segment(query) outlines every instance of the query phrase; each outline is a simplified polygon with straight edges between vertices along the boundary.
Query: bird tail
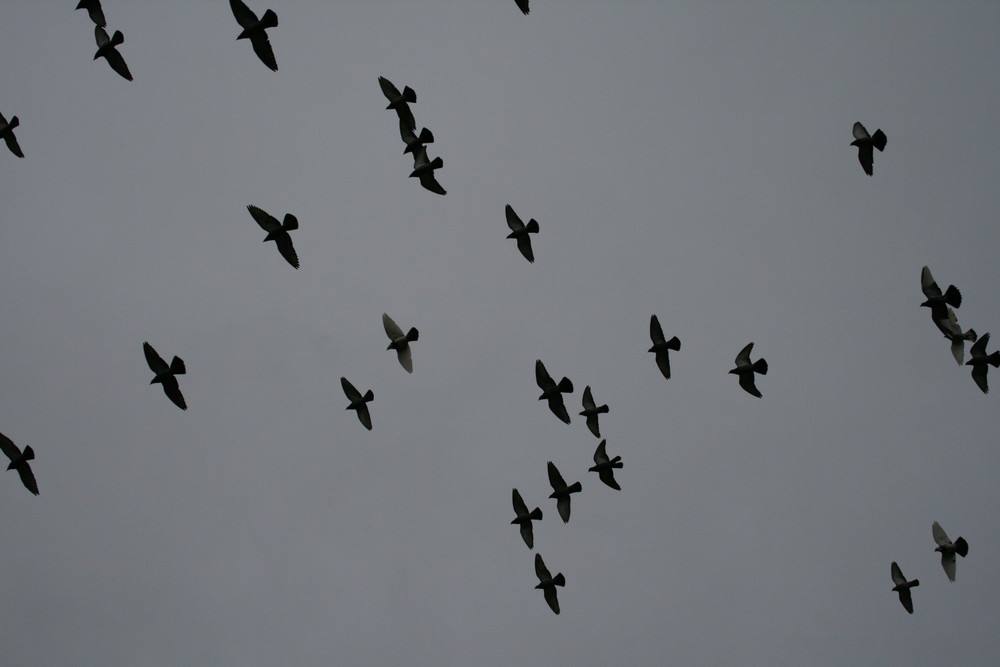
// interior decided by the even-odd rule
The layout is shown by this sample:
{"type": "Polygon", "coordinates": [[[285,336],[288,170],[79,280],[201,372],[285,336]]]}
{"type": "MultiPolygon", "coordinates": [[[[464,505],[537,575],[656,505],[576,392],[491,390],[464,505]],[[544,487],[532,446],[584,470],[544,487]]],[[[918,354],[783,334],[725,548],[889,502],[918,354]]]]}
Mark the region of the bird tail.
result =
{"type": "Polygon", "coordinates": [[[880,152],[883,151],[886,145],[887,139],[886,135],[879,129],[872,135],[872,142],[875,148],[877,148],[880,152]]]}
{"type": "Polygon", "coordinates": [[[115,32],[110,41],[111,46],[117,46],[123,44],[124,40],[123,33],[119,30],[115,32]]]}
{"type": "Polygon", "coordinates": [[[670,340],[666,342],[666,348],[676,351],[680,350],[681,346],[680,341],[678,337],[674,336],[670,340]]]}
{"type": "Polygon", "coordinates": [[[426,128],[423,128],[418,138],[421,143],[425,144],[434,143],[434,137],[431,131],[426,128]]]}
{"type": "Polygon", "coordinates": [[[366,402],[370,402],[374,399],[374,395],[373,391],[369,389],[363,397],[363,398],[366,402]]]}
{"type": "Polygon", "coordinates": [[[960,307],[962,300],[962,296],[959,290],[954,285],[950,285],[944,294],[946,303],[956,308],[960,307]]]}
{"type": "Polygon", "coordinates": [[[560,571],[552,580],[553,584],[557,586],[565,587],[565,579],[564,575],[560,571]]]}
{"type": "Polygon", "coordinates": [[[975,330],[970,328],[969,330],[962,335],[964,339],[973,342],[977,341],[978,335],[975,330]]]}
{"type": "Polygon", "coordinates": [[[911,587],[916,587],[920,585],[919,579],[914,579],[913,581],[912,579],[911,587]]]}
{"type": "Polygon", "coordinates": [[[582,489],[582,485],[579,481],[567,487],[567,491],[571,493],[580,492],[582,489]]]}
{"type": "Polygon", "coordinates": [[[174,356],[172,361],[170,365],[170,372],[176,375],[181,374],[186,374],[186,368],[184,363],[182,359],[176,356],[174,356]]]}
{"type": "Polygon", "coordinates": [[[765,359],[761,358],[756,361],[752,366],[753,371],[762,375],[766,375],[768,371],[768,365],[765,359]]]}
{"type": "Polygon", "coordinates": [[[10,120],[8,124],[8,129],[13,129],[19,126],[20,122],[19,123],[19,118],[17,116],[13,116],[10,120]]]}
{"type": "Polygon", "coordinates": [[[286,231],[297,230],[299,227],[298,221],[296,216],[288,212],[283,219],[282,228],[286,230],[286,231]]]}
{"type": "Polygon", "coordinates": [[[437,157],[430,163],[430,167],[433,171],[433,169],[439,169],[443,167],[444,163],[442,157],[437,157]]]}
{"type": "Polygon", "coordinates": [[[415,92],[408,86],[404,86],[403,96],[402,94],[404,100],[409,103],[416,103],[417,100],[415,92]]]}
{"type": "Polygon", "coordinates": [[[269,9],[264,13],[261,19],[261,25],[265,28],[272,28],[278,26],[278,18],[276,14],[273,10],[269,9]]]}
{"type": "Polygon", "coordinates": [[[419,336],[418,330],[414,327],[409,330],[406,335],[406,339],[410,342],[417,341],[419,336]]]}
{"type": "Polygon", "coordinates": [[[603,405],[597,408],[596,407],[596,412],[600,414],[608,413],[609,412],[609,408],[607,405],[603,405]]]}
{"type": "Polygon", "coordinates": [[[987,362],[994,367],[1000,367],[1000,351],[995,351],[987,356],[987,362]]]}
{"type": "Polygon", "coordinates": [[[533,218],[526,224],[525,228],[528,233],[539,233],[539,225],[537,221],[533,218]]]}
{"type": "Polygon", "coordinates": [[[572,383],[567,377],[563,377],[558,386],[558,390],[562,393],[571,393],[575,390],[572,383]]]}
{"type": "Polygon", "coordinates": [[[23,453],[23,459],[27,461],[27,460],[31,460],[35,459],[35,454],[33,450],[30,445],[24,448],[23,453]]]}
{"type": "Polygon", "coordinates": [[[621,460],[621,456],[616,456],[610,461],[612,468],[619,469],[623,468],[623,463],[621,460]]]}
{"type": "Polygon", "coordinates": [[[529,513],[528,516],[531,520],[542,520],[543,516],[542,510],[537,507],[529,513]]]}
{"type": "Polygon", "coordinates": [[[968,544],[964,538],[960,537],[955,540],[954,544],[956,553],[963,557],[966,557],[968,553],[968,544]]]}

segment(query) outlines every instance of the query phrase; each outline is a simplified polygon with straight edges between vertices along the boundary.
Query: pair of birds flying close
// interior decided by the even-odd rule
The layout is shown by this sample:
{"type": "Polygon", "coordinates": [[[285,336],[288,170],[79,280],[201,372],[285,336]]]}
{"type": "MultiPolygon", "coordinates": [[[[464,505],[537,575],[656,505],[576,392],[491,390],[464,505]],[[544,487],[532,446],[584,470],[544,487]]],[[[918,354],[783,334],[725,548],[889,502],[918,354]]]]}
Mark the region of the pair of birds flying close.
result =
{"type": "Polygon", "coordinates": [[[238,24],[243,28],[237,39],[249,39],[253,49],[260,60],[272,71],[277,71],[278,68],[266,30],[278,26],[278,19],[276,13],[268,8],[260,18],[240,0],[230,0],[231,10],[238,24]]]}
{"type": "Polygon", "coordinates": [[[870,135],[866,129],[860,122],[855,122],[852,132],[855,140],[849,145],[858,147],[858,159],[864,170],[867,175],[873,176],[873,165],[874,149],[878,149],[880,152],[884,151],[886,144],[886,136],[881,129],[877,129],[874,135],[870,135]]]}
{"type": "Polygon", "coordinates": [[[149,384],[161,384],[165,394],[175,405],[183,410],[187,409],[186,402],[179,388],[179,384],[176,375],[186,374],[186,368],[182,359],[175,355],[169,365],[165,361],[148,342],[143,342],[143,349],[146,360],[150,370],[154,373],[154,377],[149,384]]]}
{"type": "Polygon", "coordinates": [[[122,31],[116,31],[110,38],[105,29],[107,22],[101,5],[100,0],[81,0],[75,9],[86,9],[89,17],[95,25],[95,39],[98,49],[94,56],[94,61],[103,56],[113,70],[128,81],[132,82],[133,78],[123,57],[117,48],[125,41],[122,31]]]}
{"type": "Polygon", "coordinates": [[[442,158],[429,159],[425,145],[434,142],[434,136],[426,127],[417,135],[415,119],[409,105],[416,102],[416,93],[407,85],[401,93],[393,83],[383,76],[379,76],[378,81],[381,89],[388,102],[386,110],[395,110],[399,119],[400,135],[406,147],[403,154],[412,153],[415,162],[410,176],[418,179],[422,187],[437,194],[445,195],[446,191],[435,178],[434,171],[443,167],[444,163],[442,158]]]}
{"type": "Polygon", "coordinates": [[[298,229],[299,225],[296,217],[290,213],[286,213],[283,222],[279,223],[277,219],[265,211],[253,205],[248,205],[247,208],[253,218],[263,230],[268,233],[263,242],[274,241],[280,253],[293,268],[298,269],[300,265],[299,260],[290,236],[289,232],[298,229]]]}
{"type": "MultiPolygon", "coordinates": [[[[934,521],[932,525],[932,535],[937,545],[935,551],[941,553],[941,564],[949,580],[954,583],[956,575],[956,555],[966,557],[968,553],[968,542],[960,536],[953,542],[948,536],[938,522],[934,521]]],[[[911,589],[920,585],[919,579],[907,580],[896,562],[892,562],[890,573],[894,585],[891,590],[898,593],[900,602],[906,611],[912,615],[913,607],[911,589]]]]}
{"type": "Polygon", "coordinates": [[[23,484],[29,491],[35,495],[39,494],[37,483],[31,468],[29,462],[35,458],[34,452],[30,445],[25,447],[23,451],[6,436],[0,433],[0,448],[10,460],[7,470],[16,470],[23,484]]]}

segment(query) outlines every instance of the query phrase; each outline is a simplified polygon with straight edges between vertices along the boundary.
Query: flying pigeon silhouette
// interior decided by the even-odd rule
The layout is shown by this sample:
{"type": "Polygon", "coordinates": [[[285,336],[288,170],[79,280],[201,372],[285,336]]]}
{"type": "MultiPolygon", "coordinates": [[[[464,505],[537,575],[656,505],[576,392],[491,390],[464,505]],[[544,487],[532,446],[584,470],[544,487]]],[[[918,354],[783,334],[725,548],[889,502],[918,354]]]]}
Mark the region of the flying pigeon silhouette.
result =
{"type": "Polygon", "coordinates": [[[547,400],[550,409],[559,419],[568,424],[571,422],[561,394],[573,392],[572,382],[564,376],[557,385],[553,380],[540,360],[536,360],[535,372],[537,385],[544,391],[537,400],[547,400]]]}
{"type": "Polygon", "coordinates": [[[965,364],[973,367],[971,373],[972,377],[979,388],[985,393],[989,392],[987,380],[988,369],[988,365],[992,365],[995,368],[1000,366],[1000,351],[995,351],[991,353],[985,352],[991,335],[987,332],[974,343],[970,349],[970,358],[965,364]]]}
{"type": "Polygon", "coordinates": [[[517,246],[522,255],[530,262],[534,263],[534,257],[529,234],[539,232],[539,226],[536,220],[532,218],[526,226],[517,215],[509,204],[505,207],[506,220],[508,227],[513,231],[505,238],[512,239],[516,239],[517,246]]]}
{"type": "Polygon", "coordinates": [[[103,56],[113,70],[128,81],[132,81],[133,78],[123,57],[116,47],[124,42],[124,37],[122,31],[116,31],[110,39],[107,33],[99,24],[95,28],[95,38],[98,48],[94,56],[94,61],[103,56]]]}
{"type": "Polygon", "coordinates": [[[268,233],[263,242],[274,241],[280,253],[290,265],[297,269],[299,268],[299,261],[290,236],[289,232],[298,229],[298,222],[296,217],[290,213],[286,214],[282,223],[263,210],[253,205],[248,205],[247,209],[260,227],[268,233]]]}
{"type": "Polygon", "coordinates": [[[96,26],[106,27],[106,20],[102,9],[100,0],[80,0],[75,10],[86,9],[90,18],[96,26]]]}
{"type": "Polygon", "coordinates": [[[571,512],[571,501],[570,494],[580,492],[583,488],[579,481],[567,486],[559,471],[550,460],[547,465],[549,481],[554,491],[549,497],[556,499],[558,512],[564,523],[568,523],[571,512]]]}
{"type": "Polygon", "coordinates": [[[183,360],[174,355],[169,367],[148,342],[143,342],[143,350],[148,366],[155,375],[150,384],[158,383],[162,385],[164,392],[173,403],[183,410],[187,409],[185,400],[179,388],[178,382],[175,376],[186,373],[186,368],[183,360]]]}
{"type": "Polygon", "coordinates": [[[426,189],[437,194],[446,195],[444,188],[435,180],[434,171],[443,167],[444,163],[442,157],[437,157],[432,161],[428,161],[427,151],[425,146],[421,146],[414,151],[414,168],[410,176],[419,178],[420,184],[426,189]]]}
{"type": "Polygon", "coordinates": [[[895,585],[891,590],[897,592],[901,603],[908,613],[913,614],[913,606],[910,588],[919,586],[919,580],[915,579],[911,581],[907,581],[896,562],[891,562],[891,577],[895,585]]]}
{"type": "Polygon", "coordinates": [[[515,0],[517,7],[521,10],[524,15],[528,15],[530,10],[529,9],[529,0],[515,0]]]}
{"type": "Polygon", "coordinates": [[[22,452],[11,440],[4,435],[0,433],[0,448],[10,460],[7,470],[16,469],[22,482],[27,489],[35,495],[39,494],[37,483],[28,461],[32,460],[36,457],[31,446],[26,446],[22,452]]]}
{"type": "Polygon", "coordinates": [[[259,20],[256,14],[251,10],[240,0],[230,0],[231,9],[237,22],[243,29],[237,39],[249,39],[258,58],[272,71],[278,70],[274,54],[265,29],[276,27],[278,23],[277,14],[269,8],[259,20]]]}
{"type": "Polygon", "coordinates": [[[371,417],[367,403],[372,401],[374,397],[373,391],[369,389],[363,396],[345,377],[341,377],[341,382],[343,390],[350,402],[346,409],[351,410],[355,410],[360,421],[368,430],[372,430],[372,424],[371,417]]]}
{"type": "Polygon", "coordinates": [[[751,364],[750,359],[750,354],[754,344],[752,341],[740,351],[735,360],[736,367],[728,372],[738,375],[740,385],[745,391],[759,398],[763,396],[755,386],[755,373],[767,374],[768,368],[766,360],[761,358],[751,364]]]}
{"type": "Polygon", "coordinates": [[[943,320],[934,320],[935,324],[947,339],[951,341],[951,350],[954,357],[959,365],[964,364],[964,342],[967,340],[974,343],[977,339],[977,333],[972,328],[963,333],[959,325],[954,311],[951,307],[947,307],[947,317],[943,320]]]}
{"type": "Polygon", "coordinates": [[[593,457],[596,465],[590,468],[588,471],[597,472],[601,480],[608,486],[616,490],[622,490],[614,476],[614,469],[623,467],[621,460],[621,456],[616,456],[610,460],[606,453],[606,440],[602,440],[598,446],[593,457]]]}
{"type": "Polygon", "coordinates": [[[586,422],[588,429],[592,432],[594,436],[600,438],[599,418],[599,414],[608,413],[610,408],[606,405],[597,406],[592,396],[591,388],[588,384],[583,392],[582,403],[584,410],[578,414],[586,417],[586,422]]]}
{"type": "Polygon", "coordinates": [[[953,285],[949,285],[946,291],[942,292],[933,277],[928,267],[924,266],[921,272],[921,288],[926,299],[920,306],[931,308],[932,320],[937,321],[947,319],[947,306],[960,307],[962,300],[962,296],[959,290],[953,285]]]}
{"type": "Polygon", "coordinates": [[[879,129],[871,136],[860,122],[856,122],[853,127],[853,135],[855,139],[850,145],[858,147],[858,159],[867,175],[873,176],[873,148],[877,148],[881,153],[886,145],[886,135],[879,129]]]}
{"type": "Polygon", "coordinates": [[[408,332],[404,334],[401,328],[385,313],[383,313],[383,325],[386,333],[390,340],[387,350],[392,349],[396,350],[399,362],[407,372],[412,373],[412,360],[410,347],[410,343],[418,340],[419,334],[417,328],[411,328],[408,332]]]}
{"type": "Polygon", "coordinates": [[[515,519],[511,521],[511,524],[518,524],[521,536],[527,546],[531,549],[533,548],[533,530],[532,521],[538,521],[542,519],[543,515],[542,510],[537,507],[533,510],[529,512],[527,507],[517,489],[515,487],[512,491],[512,504],[516,515],[515,519]]]}
{"type": "Polygon", "coordinates": [[[2,136],[11,152],[16,156],[20,158],[24,157],[23,153],[18,143],[15,135],[13,131],[20,123],[17,116],[12,116],[9,122],[0,114],[0,136],[2,136]]]}
{"type": "Polygon", "coordinates": [[[961,536],[952,542],[937,521],[932,522],[932,534],[935,541],[938,545],[934,550],[941,553],[941,563],[944,570],[950,581],[954,582],[956,574],[956,554],[966,558],[968,551],[968,543],[961,536]]]}
{"type": "Polygon", "coordinates": [[[406,146],[403,154],[415,152],[418,149],[426,144],[433,143],[434,139],[433,133],[426,128],[423,128],[419,135],[415,134],[415,129],[408,127],[407,121],[400,117],[399,123],[401,139],[406,146]]]}
{"type": "Polygon", "coordinates": [[[409,87],[405,85],[404,90],[401,94],[394,84],[383,76],[379,76],[378,81],[384,95],[389,102],[385,110],[394,109],[402,122],[403,121],[409,130],[415,130],[416,125],[409,103],[416,103],[416,93],[409,87]]]}
{"type": "Polygon", "coordinates": [[[647,352],[655,353],[655,360],[658,367],[665,378],[670,380],[671,374],[669,356],[669,350],[678,351],[681,346],[679,339],[675,336],[668,341],[665,338],[657,316],[653,314],[650,320],[650,335],[653,345],[647,352]]]}
{"type": "Polygon", "coordinates": [[[560,613],[559,603],[555,586],[565,586],[565,579],[561,571],[553,578],[545,565],[540,554],[536,553],[535,562],[535,570],[540,583],[534,587],[537,589],[543,589],[545,599],[549,606],[556,615],[560,613]]]}

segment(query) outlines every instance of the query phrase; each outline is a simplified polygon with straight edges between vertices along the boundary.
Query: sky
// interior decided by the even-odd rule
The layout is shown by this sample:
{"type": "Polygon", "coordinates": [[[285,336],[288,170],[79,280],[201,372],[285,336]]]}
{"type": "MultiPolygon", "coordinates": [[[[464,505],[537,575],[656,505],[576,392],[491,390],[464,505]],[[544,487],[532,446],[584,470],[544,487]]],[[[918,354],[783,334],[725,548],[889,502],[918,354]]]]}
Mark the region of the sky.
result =
{"type": "Polygon", "coordinates": [[[693,2],[533,0],[527,17],[510,1],[249,2],[280,17],[270,36],[279,70],[271,73],[243,39],[227,2],[103,3],[109,31],[122,30],[131,83],[97,60],[91,20],[67,2],[7,2],[0,30],[0,114],[19,117],[23,161],[0,146],[1,433],[36,451],[37,498],[10,471],[1,476],[4,662],[11,665],[876,665],[996,664],[1000,618],[998,393],[983,395],[921,306],[920,267],[963,293],[962,327],[1000,333],[999,190],[1000,156],[1000,5],[993,2],[693,2]],[[420,188],[377,80],[380,75],[417,91],[416,122],[434,132],[443,197],[420,188]],[[535,551],[566,578],[558,617],[544,604],[530,552],[511,523],[511,488],[545,513],[535,528],[535,551]],[[598,441],[576,415],[585,385],[611,411],[600,419],[609,454],[624,458],[616,492],[588,472],[598,441]],[[298,272],[286,263],[247,212],[247,205],[297,217],[298,272]],[[141,342],[187,363],[180,384],[190,410],[180,411],[150,381],[141,342]],[[566,426],[536,399],[535,360],[575,385],[566,426]],[[944,576],[929,528],[933,520],[971,545],[953,584],[944,576]],[[750,341],[771,367],[753,398],[727,372],[750,341]],[[420,331],[409,375],[387,348],[381,313],[420,331]],[[652,313],[682,344],[666,381],[647,352],[652,313]],[[548,497],[547,460],[583,486],[564,525],[548,497]],[[530,265],[506,237],[506,204],[540,224],[530,265]],[[889,137],[868,178],[850,144],[856,120],[889,137]],[[348,410],[339,377],[374,392],[371,433],[348,410]],[[921,581],[909,616],[891,590],[890,562],[921,581]]]}

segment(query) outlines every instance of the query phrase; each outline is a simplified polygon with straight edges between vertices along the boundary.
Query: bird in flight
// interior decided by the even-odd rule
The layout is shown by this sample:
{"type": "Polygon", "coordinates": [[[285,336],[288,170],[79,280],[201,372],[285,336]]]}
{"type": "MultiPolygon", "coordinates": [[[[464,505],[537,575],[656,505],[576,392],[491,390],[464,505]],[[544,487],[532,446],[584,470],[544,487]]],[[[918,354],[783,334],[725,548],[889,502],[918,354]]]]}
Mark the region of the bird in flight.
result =
{"type": "Polygon", "coordinates": [[[973,379],[977,385],[984,393],[988,393],[989,389],[987,380],[988,366],[991,365],[995,368],[1000,366],[1000,351],[995,351],[991,353],[985,352],[991,335],[987,332],[974,343],[970,349],[970,358],[965,364],[973,367],[971,373],[973,379]]]}
{"type": "Polygon", "coordinates": [[[9,122],[0,114],[0,134],[4,139],[6,144],[12,153],[19,158],[23,158],[24,156],[13,131],[20,123],[17,116],[12,116],[9,122]]]}
{"type": "Polygon", "coordinates": [[[516,515],[515,519],[511,521],[511,524],[518,524],[521,536],[527,546],[531,549],[533,548],[533,528],[532,521],[539,521],[544,517],[541,509],[537,507],[529,512],[518,490],[515,487],[512,491],[512,504],[516,515]]]}
{"type": "Polygon", "coordinates": [[[418,136],[415,132],[415,128],[408,127],[407,121],[400,117],[399,124],[401,138],[406,147],[403,154],[412,153],[427,144],[434,142],[434,137],[432,132],[424,127],[418,136]]]}
{"type": "Polygon", "coordinates": [[[550,410],[563,422],[569,424],[570,419],[561,394],[573,392],[572,382],[564,376],[557,385],[553,380],[540,360],[536,360],[535,372],[537,385],[544,391],[537,400],[547,400],[550,410]]]}
{"type": "Polygon", "coordinates": [[[540,554],[536,553],[535,562],[535,571],[540,583],[535,586],[536,589],[543,589],[545,599],[549,606],[556,615],[560,613],[559,603],[555,586],[565,587],[565,578],[561,572],[553,578],[546,566],[540,554]]]}
{"type": "Polygon", "coordinates": [[[897,592],[899,597],[900,602],[906,611],[911,614],[913,613],[913,606],[910,588],[919,586],[919,579],[908,581],[902,573],[896,562],[891,562],[891,577],[895,585],[891,590],[897,592]]]}
{"type": "Polygon", "coordinates": [[[351,410],[355,410],[360,421],[368,430],[372,430],[372,424],[370,412],[367,403],[372,401],[374,397],[373,391],[369,389],[363,396],[345,377],[341,377],[341,382],[343,390],[350,402],[346,409],[351,410]]]}
{"type": "Polygon", "coordinates": [[[445,195],[446,191],[444,189],[435,178],[434,171],[443,167],[444,163],[442,157],[437,157],[433,160],[429,162],[426,147],[422,145],[413,152],[414,158],[414,168],[410,176],[418,178],[422,187],[436,194],[445,195]]]}
{"type": "Polygon", "coordinates": [[[98,48],[94,56],[94,61],[103,56],[113,70],[128,81],[132,81],[133,78],[123,57],[116,47],[124,42],[124,37],[122,31],[115,31],[114,35],[110,38],[104,28],[99,25],[95,26],[95,38],[98,48]]]}
{"type": "Polygon", "coordinates": [[[968,544],[964,538],[958,537],[953,543],[938,522],[934,521],[932,524],[932,534],[935,541],[938,545],[934,550],[941,553],[941,563],[944,570],[950,581],[954,582],[956,575],[956,554],[966,558],[968,551],[968,544]]]}
{"type": "Polygon", "coordinates": [[[768,370],[768,366],[766,360],[761,358],[754,362],[750,363],[750,354],[754,344],[752,341],[742,349],[735,359],[736,367],[728,372],[738,375],[740,385],[745,391],[759,398],[763,396],[755,386],[755,373],[766,374],[768,370]]]}
{"type": "Polygon", "coordinates": [[[179,388],[178,382],[175,376],[186,373],[186,366],[181,358],[174,356],[169,366],[148,342],[143,342],[143,350],[147,363],[154,376],[149,384],[160,383],[167,397],[176,405],[183,410],[188,409],[185,400],[179,388]]]}
{"type": "Polygon", "coordinates": [[[75,10],[86,9],[90,18],[96,26],[106,27],[106,20],[102,9],[100,0],[80,0],[75,10]]]}
{"type": "Polygon", "coordinates": [[[505,207],[506,220],[511,232],[506,238],[511,239],[516,239],[518,249],[525,258],[530,262],[534,263],[534,257],[529,234],[535,233],[539,233],[539,226],[536,220],[531,218],[526,226],[517,215],[509,204],[505,207]]]}
{"type": "Polygon", "coordinates": [[[419,336],[418,330],[413,326],[405,335],[401,328],[385,313],[383,313],[383,325],[386,333],[390,340],[387,350],[392,349],[396,350],[399,362],[404,369],[409,373],[413,373],[410,343],[418,340],[419,336]]]}
{"type": "Polygon", "coordinates": [[[299,268],[299,261],[290,236],[289,232],[298,229],[298,222],[296,217],[290,213],[286,214],[282,223],[263,210],[253,205],[248,205],[247,209],[260,227],[268,233],[263,242],[274,241],[280,253],[290,265],[297,269],[299,268]]]}
{"type": "Polygon", "coordinates": [[[415,130],[416,124],[411,110],[409,106],[410,103],[416,103],[416,94],[410,87],[405,86],[402,94],[394,84],[383,76],[379,76],[378,80],[381,90],[389,102],[385,110],[394,109],[399,118],[406,126],[410,131],[415,130]]]}
{"type": "Polygon", "coordinates": [[[978,337],[976,332],[971,328],[964,333],[958,323],[954,310],[950,306],[946,309],[948,314],[946,318],[942,320],[934,320],[935,324],[946,338],[951,341],[951,348],[953,356],[959,365],[964,364],[964,341],[976,342],[978,337]]]}
{"type": "Polygon", "coordinates": [[[886,136],[879,128],[874,135],[870,135],[866,129],[860,122],[856,122],[853,127],[853,131],[854,141],[849,145],[858,147],[858,159],[867,175],[873,176],[873,148],[877,148],[881,153],[886,145],[886,136]]]}
{"type": "Polygon", "coordinates": [[[584,410],[578,414],[586,417],[586,423],[588,428],[594,436],[600,438],[599,415],[609,412],[609,407],[605,404],[598,407],[593,398],[590,385],[586,386],[582,396],[582,403],[584,410]]]}
{"type": "Polygon", "coordinates": [[[621,460],[621,456],[616,456],[610,460],[606,453],[606,440],[602,440],[598,446],[594,454],[594,461],[596,465],[590,468],[588,471],[597,472],[601,481],[610,487],[616,490],[622,490],[614,476],[614,469],[619,469],[623,467],[621,460]]]}
{"type": "Polygon", "coordinates": [[[932,318],[935,322],[948,318],[947,307],[959,308],[962,302],[962,296],[959,290],[952,284],[943,293],[934,279],[928,267],[924,266],[921,272],[921,288],[926,300],[920,305],[931,309],[932,318]]]}
{"type": "Polygon", "coordinates": [[[34,452],[30,445],[25,447],[23,452],[8,438],[4,435],[0,433],[0,448],[10,460],[7,470],[16,469],[22,482],[27,489],[35,495],[39,494],[37,483],[34,476],[28,461],[33,460],[35,456],[34,452]]]}
{"type": "Polygon", "coordinates": [[[559,471],[550,460],[547,465],[549,480],[554,492],[548,497],[556,499],[557,503],[557,509],[564,523],[568,523],[571,512],[571,501],[570,494],[582,491],[582,484],[578,481],[568,487],[559,471]]]}
{"type": "Polygon", "coordinates": [[[237,39],[249,39],[258,58],[272,71],[278,70],[274,54],[265,29],[276,27],[279,23],[276,13],[270,9],[266,10],[262,17],[258,19],[257,15],[240,0],[230,0],[231,9],[237,22],[243,29],[237,39]]]}
{"type": "Polygon", "coordinates": [[[665,378],[670,380],[671,372],[669,358],[669,350],[678,351],[682,345],[676,335],[667,342],[657,316],[653,314],[650,320],[650,335],[653,345],[648,351],[655,354],[655,360],[658,367],[665,378]]]}

